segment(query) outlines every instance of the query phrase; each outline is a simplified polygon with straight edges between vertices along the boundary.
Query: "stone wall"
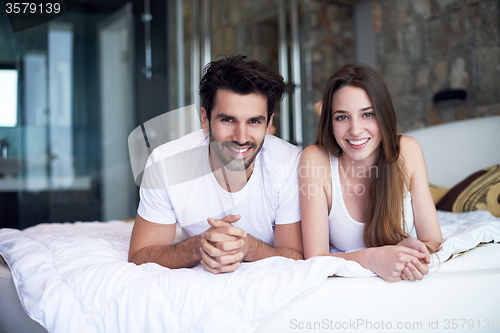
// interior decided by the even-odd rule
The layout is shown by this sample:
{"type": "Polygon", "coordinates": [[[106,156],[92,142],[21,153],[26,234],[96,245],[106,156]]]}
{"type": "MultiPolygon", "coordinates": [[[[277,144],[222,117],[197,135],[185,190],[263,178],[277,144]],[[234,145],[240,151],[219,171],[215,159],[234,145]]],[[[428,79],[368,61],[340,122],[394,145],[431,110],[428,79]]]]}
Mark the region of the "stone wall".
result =
{"type": "Polygon", "coordinates": [[[211,2],[211,25],[212,59],[216,59],[219,55],[238,54],[242,54],[247,55],[249,59],[256,59],[278,70],[278,48],[279,34],[277,5],[274,1],[262,0],[245,0],[241,1],[222,0],[211,2]]]}
{"type": "Polygon", "coordinates": [[[416,1],[396,0],[374,0],[374,18],[377,40],[377,56],[378,68],[391,93],[398,116],[398,122],[402,131],[457,120],[492,115],[500,115],[500,24],[499,0],[420,0],[416,1]],[[433,103],[433,96],[438,92],[450,88],[464,89],[468,96],[463,102],[445,105],[437,105],[433,103]]]}
{"type": "Polygon", "coordinates": [[[313,101],[317,101],[322,98],[324,87],[329,77],[336,71],[346,64],[354,61],[354,36],[353,15],[352,6],[319,0],[312,0],[309,5],[308,11],[310,27],[310,38],[303,40],[305,53],[309,47],[311,53],[312,69],[313,101]]]}

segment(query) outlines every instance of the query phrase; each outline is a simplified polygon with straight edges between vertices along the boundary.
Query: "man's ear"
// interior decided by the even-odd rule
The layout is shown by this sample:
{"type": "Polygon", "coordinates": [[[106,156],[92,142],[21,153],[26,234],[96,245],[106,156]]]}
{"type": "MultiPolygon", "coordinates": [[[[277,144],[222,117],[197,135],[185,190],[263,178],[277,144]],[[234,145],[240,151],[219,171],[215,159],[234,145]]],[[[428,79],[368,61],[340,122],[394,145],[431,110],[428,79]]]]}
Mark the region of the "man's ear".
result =
{"type": "Polygon", "coordinates": [[[201,125],[204,130],[209,131],[209,121],[206,110],[204,107],[201,107],[201,125]]]}
{"type": "Polygon", "coordinates": [[[273,121],[274,113],[273,113],[270,118],[266,128],[266,134],[274,134],[275,130],[273,127],[273,121]]]}

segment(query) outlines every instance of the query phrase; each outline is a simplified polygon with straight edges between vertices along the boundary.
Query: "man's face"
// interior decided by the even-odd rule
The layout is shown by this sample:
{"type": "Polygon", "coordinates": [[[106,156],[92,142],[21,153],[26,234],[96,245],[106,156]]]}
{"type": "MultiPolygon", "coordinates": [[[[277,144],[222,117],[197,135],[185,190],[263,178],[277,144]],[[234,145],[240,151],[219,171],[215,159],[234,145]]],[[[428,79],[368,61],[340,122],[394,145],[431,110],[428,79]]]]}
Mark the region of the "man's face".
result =
{"type": "Polygon", "coordinates": [[[211,119],[209,124],[205,108],[201,108],[202,127],[210,133],[210,142],[211,152],[215,153],[213,159],[217,157],[229,170],[236,171],[244,171],[253,165],[256,156],[262,147],[264,139],[272,124],[272,117],[267,125],[267,98],[262,95],[253,93],[246,95],[242,95],[223,89],[219,89],[216,93],[215,102],[211,114],[211,119]]]}

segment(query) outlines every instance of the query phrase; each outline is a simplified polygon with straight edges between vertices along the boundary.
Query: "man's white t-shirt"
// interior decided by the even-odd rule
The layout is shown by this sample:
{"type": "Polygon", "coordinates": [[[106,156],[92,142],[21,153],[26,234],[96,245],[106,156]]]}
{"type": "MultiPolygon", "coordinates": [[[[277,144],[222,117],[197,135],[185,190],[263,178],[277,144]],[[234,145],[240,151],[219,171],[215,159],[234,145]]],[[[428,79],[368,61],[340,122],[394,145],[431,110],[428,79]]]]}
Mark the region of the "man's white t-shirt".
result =
{"type": "Polygon", "coordinates": [[[254,169],[246,185],[238,192],[228,192],[219,185],[209,165],[209,134],[202,129],[160,146],[153,151],[146,165],[140,190],[140,200],[138,214],[147,221],[163,224],[172,224],[177,222],[183,231],[184,238],[196,236],[207,230],[210,226],[207,221],[208,217],[221,218],[229,214],[240,214],[242,219],[232,224],[270,245],[273,245],[275,224],[288,224],[300,221],[300,214],[298,188],[298,166],[301,149],[271,135],[266,135],[262,149],[256,156],[254,169]]]}

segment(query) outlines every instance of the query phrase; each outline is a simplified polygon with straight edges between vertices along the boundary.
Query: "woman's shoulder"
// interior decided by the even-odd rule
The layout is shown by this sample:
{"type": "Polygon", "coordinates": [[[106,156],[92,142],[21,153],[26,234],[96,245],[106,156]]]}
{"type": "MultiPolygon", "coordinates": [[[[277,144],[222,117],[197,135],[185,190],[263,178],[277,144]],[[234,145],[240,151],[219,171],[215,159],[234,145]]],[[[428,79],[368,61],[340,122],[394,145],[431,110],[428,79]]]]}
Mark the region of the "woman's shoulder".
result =
{"type": "Polygon", "coordinates": [[[299,167],[299,176],[308,175],[306,178],[314,178],[321,179],[328,183],[330,182],[326,179],[330,177],[330,161],[328,152],[325,148],[315,144],[309,146],[305,148],[301,155],[299,167]],[[307,172],[303,173],[305,169],[307,172]]]}
{"type": "Polygon", "coordinates": [[[422,155],[422,151],[420,146],[417,140],[411,136],[401,135],[400,142],[400,150],[403,157],[405,159],[418,157],[422,155]]]}
{"type": "Polygon", "coordinates": [[[299,172],[299,179],[302,179],[302,181],[318,183],[319,184],[331,184],[330,176],[331,178],[330,165],[330,158],[326,149],[320,146],[314,144],[305,148],[300,157],[299,172]]]}
{"type": "Polygon", "coordinates": [[[420,145],[416,139],[412,137],[408,136],[402,135],[400,139],[400,152],[403,159],[404,166],[410,176],[413,174],[415,170],[423,166],[425,167],[424,157],[420,145]]]}
{"type": "Polygon", "coordinates": [[[311,161],[312,160],[319,163],[323,162],[329,163],[329,155],[326,149],[323,147],[316,144],[314,144],[309,146],[304,149],[301,155],[301,160],[307,160],[311,161]]]}

